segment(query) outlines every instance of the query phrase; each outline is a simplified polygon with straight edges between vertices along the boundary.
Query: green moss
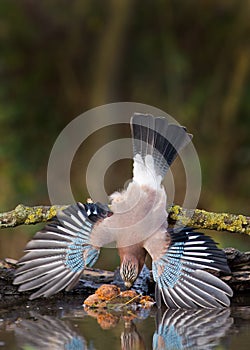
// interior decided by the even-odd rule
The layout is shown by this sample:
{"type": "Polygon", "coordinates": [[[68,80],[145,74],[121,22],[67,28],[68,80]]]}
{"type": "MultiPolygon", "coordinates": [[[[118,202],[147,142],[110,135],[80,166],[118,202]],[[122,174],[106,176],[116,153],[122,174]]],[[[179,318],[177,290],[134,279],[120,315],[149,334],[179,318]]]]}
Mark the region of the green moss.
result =
{"type": "Polygon", "coordinates": [[[26,224],[30,224],[35,223],[39,221],[41,221],[41,219],[43,215],[43,213],[42,208],[36,208],[35,210],[31,210],[31,213],[27,215],[27,217],[24,223],[26,224]]]}
{"type": "Polygon", "coordinates": [[[190,211],[186,209],[182,209],[180,206],[176,205],[169,208],[169,215],[170,221],[179,221],[181,224],[196,228],[208,229],[212,229],[220,231],[226,231],[233,232],[250,234],[250,231],[248,219],[243,215],[238,215],[222,213],[218,213],[208,212],[204,210],[196,209],[192,217],[190,219],[190,211]]]}
{"type": "Polygon", "coordinates": [[[49,220],[53,218],[56,214],[58,209],[54,206],[51,206],[47,214],[47,219],[49,220]]]}

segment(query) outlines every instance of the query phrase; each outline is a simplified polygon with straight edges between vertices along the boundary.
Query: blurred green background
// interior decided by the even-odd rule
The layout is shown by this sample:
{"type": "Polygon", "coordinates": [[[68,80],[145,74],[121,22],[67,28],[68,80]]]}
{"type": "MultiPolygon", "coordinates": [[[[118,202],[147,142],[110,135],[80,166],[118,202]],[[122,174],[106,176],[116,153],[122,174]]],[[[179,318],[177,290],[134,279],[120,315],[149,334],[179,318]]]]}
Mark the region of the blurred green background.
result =
{"type": "MultiPolygon", "coordinates": [[[[22,0],[16,1],[0,0],[0,155],[1,177],[0,212],[12,209],[19,203],[30,205],[49,204],[46,179],[47,164],[51,149],[60,131],[79,114],[99,105],[120,101],[133,101],[155,106],[167,112],[187,128],[194,136],[193,140],[201,162],[203,181],[199,207],[212,211],[250,214],[250,169],[250,1],[224,0],[206,0],[202,1],[170,0],[163,1],[115,0],[100,1],[94,0],[22,0]]],[[[13,230],[2,230],[0,238],[0,257],[19,257],[27,240],[40,226],[20,227],[13,230]]],[[[120,187],[130,175],[131,170],[127,162],[115,164],[107,179],[108,193],[120,187]]],[[[227,233],[215,233],[214,237],[224,246],[232,245],[243,250],[250,249],[249,237],[231,235],[227,233]]],[[[105,142],[109,132],[93,135],[78,158],[81,166],[87,166],[87,161],[94,152],[94,148],[105,142]]],[[[82,189],[82,178],[84,171],[77,162],[72,171],[72,184],[77,200],[84,201],[88,193],[82,189]]],[[[113,137],[121,135],[123,131],[115,130],[113,137]]]]}

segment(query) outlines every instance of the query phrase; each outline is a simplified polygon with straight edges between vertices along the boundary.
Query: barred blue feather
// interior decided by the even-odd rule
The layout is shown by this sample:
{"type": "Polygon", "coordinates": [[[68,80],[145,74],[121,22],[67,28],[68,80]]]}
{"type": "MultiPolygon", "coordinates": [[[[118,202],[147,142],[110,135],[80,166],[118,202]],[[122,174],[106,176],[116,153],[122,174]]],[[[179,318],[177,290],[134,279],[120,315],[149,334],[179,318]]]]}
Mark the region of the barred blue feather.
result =
{"type": "Polygon", "coordinates": [[[209,310],[205,309],[183,310],[172,310],[168,309],[162,317],[159,310],[156,317],[157,325],[153,338],[153,350],[166,350],[164,349],[173,350],[211,350],[219,344],[222,337],[224,336],[231,326],[233,321],[230,317],[230,310],[226,309],[211,309],[209,310]]]}
{"type": "Polygon", "coordinates": [[[156,294],[158,304],[160,304],[160,293],[166,305],[171,308],[187,308],[200,306],[210,308],[216,307],[229,306],[230,302],[228,296],[232,296],[232,290],[222,281],[203,269],[208,269],[218,271],[230,272],[224,252],[218,248],[213,240],[209,237],[199,232],[196,232],[189,228],[185,228],[178,232],[170,231],[171,243],[165,253],[157,260],[153,260],[152,267],[153,275],[157,288],[156,294]]]}
{"type": "Polygon", "coordinates": [[[91,233],[95,222],[111,214],[109,209],[99,204],[87,204],[77,203],[58,213],[57,217],[41,231],[37,232],[33,239],[26,245],[26,255],[18,261],[21,266],[17,269],[14,284],[20,284],[19,291],[23,291],[41,288],[35,292],[29,297],[32,299],[42,296],[49,296],[63,289],[70,290],[78,281],[82,272],[86,266],[93,266],[98,258],[100,249],[90,244],[91,233]]]}
{"type": "Polygon", "coordinates": [[[134,161],[133,168],[133,180],[124,191],[112,193],[110,208],[99,203],[75,204],[60,212],[54,220],[46,226],[44,230],[38,232],[26,247],[26,254],[19,262],[20,266],[17,271],[14,283],[20,285],[19,291],[36,290],[29,299],[41,296],[49,296],[63,289],[70,290],[78,281],[85,266],[93,266],[98,258],[101,247],[115,241],[118,249],[121,261],[120,273],[126,287],[132,286],[143,267],[147,253],[151,254],[153,275],[156,285],[155,296],[159,307],[162,299],[168,308],[189,308],[198,307],[211,308],[229,306],[229,297],[233,295],[231,289],[226,284],[205,270],[209,269],[230,273],[224,253],[219,249],[211,238],[187,228],[178,231],[170,231],[167,226],[167,198],[165,190],[161,183],[167,171],[181,149],[191,141],[192,135],[188,134],[183,126],[170,124],[165,118],[145,114],[135,113],[131,120],[131,128],[133,140],[134,161]]]}

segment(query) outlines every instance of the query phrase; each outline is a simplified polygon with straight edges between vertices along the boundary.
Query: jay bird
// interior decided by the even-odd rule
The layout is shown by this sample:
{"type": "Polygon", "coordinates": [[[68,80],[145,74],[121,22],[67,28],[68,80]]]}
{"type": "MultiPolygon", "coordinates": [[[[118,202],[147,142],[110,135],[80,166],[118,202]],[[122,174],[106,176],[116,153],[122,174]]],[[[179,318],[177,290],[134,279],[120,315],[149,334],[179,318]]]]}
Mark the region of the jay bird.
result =
{"type": "Polygon", "coordinates": [[[46,225],[44,229],[36,233],[33,239],[26,246],[26,253],[19,261],[20,266],[17,270],[14,284],[20,285],[19,291],[35,290],[30,299],[42,296],[48,297],[64,289],[69,290],[73,288],[79,280],[83,271],[86,266],[92,267],[98,259],[100,248],[112,242],[116,243],[121,262],[120,273],[126,287],[130,288],[142,270],[147,253],[151,256],[153,277],[156,284],[155,293],[156,302],[160,307],[162,298],[167,308],[192,308],[197,307],[212,308],[229,306],[232,292],[229,286],[210,273],[206,269],[217,271],[230,272],[224,252],[216,247],[216,243],[208,236],[189,228],[169,229],[167,221],[167,198],[165,190],[161,183],[167,171],[179,152],[183,148],[191,141],[192,135],[188,134],[185,128],[168,122],[166,118],[143,114],[135,113],[130,121],[133,143],[133,179],[123,191],[113,193],[110,198],[110,206],[98,203],[76,204],[70,206],[58,213],[56,217],[46,225]]]}

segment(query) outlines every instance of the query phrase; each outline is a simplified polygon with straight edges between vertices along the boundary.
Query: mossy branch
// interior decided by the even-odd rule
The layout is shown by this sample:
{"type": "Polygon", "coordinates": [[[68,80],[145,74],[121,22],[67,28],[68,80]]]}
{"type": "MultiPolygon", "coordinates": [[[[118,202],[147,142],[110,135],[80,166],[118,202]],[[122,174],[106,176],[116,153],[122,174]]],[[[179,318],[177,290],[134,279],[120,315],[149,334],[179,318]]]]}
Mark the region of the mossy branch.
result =
{"type": "Polygon", "coordinates": [[[240,214],[220,213],[209,212],[204,210],[198,209],[192,210],[183,208],[177,205],[171,206],[168,211],[169,215],[168,219],[169,223],[173,224],[177,222],[183,225],[200,229],[205,229],[221,231],[226,231],[234,233],[244,233],[250,235],[250,216],[245,216],[240,214]]]}
{"type": "Polygon", "coordinates": [[[16,208],[8,212],[0,213],[0,228],[8,228],[18,226],[24,224],[28,225],[31,224],[35,224],[48,221],[52,219],[56,215],[57,211],[61,210],[66,208],[68,206],[61,206],[57,205],[49,206],[36,206],[32,207],[26,206],[22,204],[18,204],[16,208]]]}
{"type": "MultiPolygon", "coordinates": [[[[239,215],[224,213],[220,213],[208,212],[204,210],[196,209],[195,210],[185,209],[175,204],[168,209],[169,215],[168,220],[170,224],[174,224],[178,221],[182,225],[188,226],[201,229],[207,229],[221,231],[225,231],[237,233],[244,233],[250,235],[250,217],[239,214],[239,215]]],[[[33,224],[50,221],[56,214],[58,210],[66,209],[67,205],[61,206],[57,205],[49,206],[37,206],[31,207],[19,204],[14,210],[0,214],[0,228],[5,228],[18,226],[24,224],[33,224]]]]}

